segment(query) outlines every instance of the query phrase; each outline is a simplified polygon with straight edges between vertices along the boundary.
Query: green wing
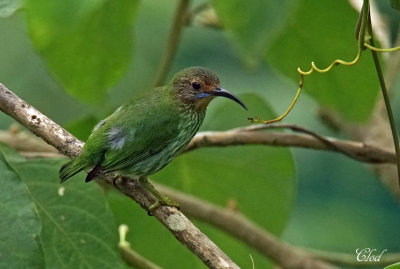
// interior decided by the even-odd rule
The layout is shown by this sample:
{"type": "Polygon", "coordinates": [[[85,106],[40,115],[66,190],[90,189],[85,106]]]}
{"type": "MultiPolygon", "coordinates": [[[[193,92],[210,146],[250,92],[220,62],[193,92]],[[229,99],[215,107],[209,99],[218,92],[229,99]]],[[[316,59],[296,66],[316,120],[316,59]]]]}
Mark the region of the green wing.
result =
{"type": "Polygon", "coordinates": [[[130,167],[136,163],[140,162],[151,156],[159,153],[170,143],[176,141],[179,130],[179,116],[172,111],[165,110],[165,107],[153,107],[149,109],[144,109],[133,104],[122,109],[116,117],[111,117],[105,125],[106,135],[106,144],[103,161],[101,163],[102,170],[106,172],[119,170],[123,170],[130,167]]]}

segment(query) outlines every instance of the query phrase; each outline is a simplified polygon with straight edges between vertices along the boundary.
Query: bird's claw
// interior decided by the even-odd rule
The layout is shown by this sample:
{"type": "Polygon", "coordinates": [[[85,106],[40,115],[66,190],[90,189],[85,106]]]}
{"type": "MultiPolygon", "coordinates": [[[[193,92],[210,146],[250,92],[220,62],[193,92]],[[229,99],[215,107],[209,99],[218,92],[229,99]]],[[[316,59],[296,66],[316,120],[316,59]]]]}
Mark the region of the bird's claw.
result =
{"type": "Polygon", "coordinates": [[[117,181],[120,177],[120,175],[116,174],[115,176],[114,174],[113,181],[113,186],[116,187],[117,187],[117,181]]]}
{"type": "Polygon", "coordinates": [[[180,205],[176,202],[172,200],[167,197],[163,196],[162,199],[159,200],[153,204],[149,207],[147,212],[149,216],[153,216],[152,212],[153,212],[158,208],[161,206],[166,205],[164,206],[169,206],[177,208],[179,211],[180,209],[180,205]]]}

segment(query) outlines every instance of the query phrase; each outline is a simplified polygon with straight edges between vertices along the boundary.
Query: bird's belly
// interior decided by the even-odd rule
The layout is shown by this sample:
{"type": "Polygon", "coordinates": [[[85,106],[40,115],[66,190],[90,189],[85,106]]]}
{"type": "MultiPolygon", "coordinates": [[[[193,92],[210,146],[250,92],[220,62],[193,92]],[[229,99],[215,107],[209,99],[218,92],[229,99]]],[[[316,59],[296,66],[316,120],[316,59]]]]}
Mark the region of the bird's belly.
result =
{"type": "Polygon", "coordinates": [[[136,163],[130,167],[118,172],[123,175],[131,177],[136,178],[153,174],[163,168],[168,164],[180,153],[183,148],[185,148],[188,143],[191,139],[189,141],[185,141],[175,142],[167,146],[160,152],[156,154],[152,155],[141,161],[136,163]]]}
{"type": "Polygon", "coordinates": [[[158,171],[163,168],[169,163],[184,149],[194,136],[197,132],[204,118],[204,114],[195,114],[190,117],[182,123],[179,133],[174,140],[168,142],[163,149],[159,152],[150,156],[143,160],[132,165],[132,166],[121,171],[121,174],[124,175],[135,178],[150,175],[158,171]]]}

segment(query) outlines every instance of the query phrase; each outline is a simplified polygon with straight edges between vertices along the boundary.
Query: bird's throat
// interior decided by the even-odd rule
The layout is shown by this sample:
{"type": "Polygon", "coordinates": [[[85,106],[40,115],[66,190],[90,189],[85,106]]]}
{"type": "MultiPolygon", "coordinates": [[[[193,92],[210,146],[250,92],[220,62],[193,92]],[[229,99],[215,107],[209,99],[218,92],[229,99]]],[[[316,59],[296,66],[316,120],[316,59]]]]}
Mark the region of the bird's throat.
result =
{"type": "Polygon", "coordinates": [[[203,98],[196,100],[194,106],[194,110],[198,112],[205,112],[207,107],[214,97],[215,96],[208,96],[210,97],[203,98]]]}

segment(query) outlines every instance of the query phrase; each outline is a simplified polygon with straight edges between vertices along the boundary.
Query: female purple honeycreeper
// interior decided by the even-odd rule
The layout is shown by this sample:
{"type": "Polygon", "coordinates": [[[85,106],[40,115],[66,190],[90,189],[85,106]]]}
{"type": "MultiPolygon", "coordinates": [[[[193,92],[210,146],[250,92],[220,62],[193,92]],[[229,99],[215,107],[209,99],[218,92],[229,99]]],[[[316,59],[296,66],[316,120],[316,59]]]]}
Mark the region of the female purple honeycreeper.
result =
{"type": "Polygon", "coordinates": [[[200,67],[193,67],[182,70],[174,76],[167,86],[160,87],[149,90],[136,99],[120,107],[112,115],[97,123],[78,157],[62,166],[59,172],[61,183],[83,170],[88,171],[86,183],[103,174],[115,171],[118,175],[141,180],[141,184],[159,200],[150,207],[149,211],[153,210],[163,204],[178,207],[178,204],[157,192],[147,180],[147,176],[151,175],[164,167],[174,159],[187,145],[199,129],[204,119],[207,106],[217,95],[234,100],[247,110],[243,102],[227,91],[221,88],[218,77],[210,70],[200,67]]]}

